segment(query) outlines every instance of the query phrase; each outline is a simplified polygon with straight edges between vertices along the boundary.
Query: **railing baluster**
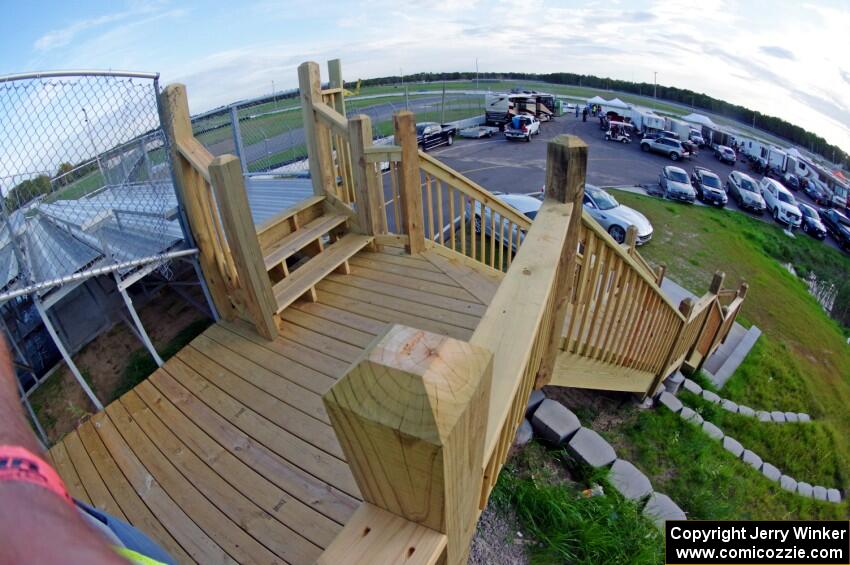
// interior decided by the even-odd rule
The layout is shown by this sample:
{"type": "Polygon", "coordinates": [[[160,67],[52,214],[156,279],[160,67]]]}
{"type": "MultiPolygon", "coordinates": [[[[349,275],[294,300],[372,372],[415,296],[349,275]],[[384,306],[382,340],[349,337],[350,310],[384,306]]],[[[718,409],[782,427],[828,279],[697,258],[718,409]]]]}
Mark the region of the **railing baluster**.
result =
{"type": "Polygon", "coordinates": [[[450,244],[452,250],[456,250],[456,230],[455,199],[456,197],[454,188],[450,185],[447,185],[447,191],[449,202],[449,212],[450,234],[450,244]]]}
{"type": "Polygon", "coordinates": [[[515,227],[518,231],[518,226],[512,222],[510,220],[508,223],[508,244],[505,251],[507,254],[506,269],[509,269],[512,261],[513,251],[513,241],[514,231],[515,227]]]}
{"type": "Polygon", "coordinates": [[[401,226],[400,197],[398,182],[399,166],[397,162],[390,162],[390,177],[393,203],[394,223],[394,227],[395,233],[402,233],[401,226]]]}
{"type": "MultiPolygon", "coordinates": [[[[481,262],[486,264],[486,231],[487,208],[484,202],[480,202],[481,211],[480,230],[480,242],[479,249],[481,262]]],[[[491,210],[491,216],[492,214],[492,208],[491,210]]]]}
{"type": "Polygon", "coordinates": [[[441,245],[445,245],[445,237],[444,233],[446,224],[443,209],[443,184],[437,179],[436,188],[438,222],[437,226],[439,230],[439,241],[441,245]]]}
{"type": "Polygon", "coordinates": [[[426,175],[426,192],[427,202],[428,224],[428,232],[430,241],[434,241],[434,219],[433,210],[432,187],[432,178],[430,175],[426,175]]]}
{"type": "Polygon", "coordinates": [[[489,266],[494,269],[495,263],[495,249],[496,241],[495,224],[496,226],[495,217],[495,212],[491,207],[490,214],[490,232],[491,236],[490,247],[489,266]]]}
{"type": "Polygon", "coordinates": [[[459,193],[460,197],[460,217],[461,223],[460,227],[461,249],[461,254],[466,255],[467,247],[466,233],[467,227],[467,208],[468,198],[463,193],[459,193]]]}
{"type": "Polygon", "coordinates": [[[470,197],[469,202],[470,208],[470,251],[472,259],[477,259],[476,250],[476,241],[477,237],[476,228],[476,220],[478,216],[478,211],[477,209],[478,203],[470,197]]]}

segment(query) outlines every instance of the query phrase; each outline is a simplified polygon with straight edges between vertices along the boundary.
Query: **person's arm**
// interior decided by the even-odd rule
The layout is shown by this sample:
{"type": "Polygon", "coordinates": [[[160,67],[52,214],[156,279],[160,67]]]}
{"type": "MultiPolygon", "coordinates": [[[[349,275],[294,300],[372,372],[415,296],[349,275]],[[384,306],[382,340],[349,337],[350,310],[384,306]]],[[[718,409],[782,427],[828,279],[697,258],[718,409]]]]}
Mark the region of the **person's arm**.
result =
{"type": "MultiPolygon", "coordinates": [[[[0,480],[0,563],[127,564],[83,520],[77,510],[55,493],[37,485],[16,481],[0,480]]],[[[24,415],[16,385],[13,379],[17,378],[13,369],[5,341],[0,336],[0,445],[21,446],[44,460],[44,454],[24,415]]]]}

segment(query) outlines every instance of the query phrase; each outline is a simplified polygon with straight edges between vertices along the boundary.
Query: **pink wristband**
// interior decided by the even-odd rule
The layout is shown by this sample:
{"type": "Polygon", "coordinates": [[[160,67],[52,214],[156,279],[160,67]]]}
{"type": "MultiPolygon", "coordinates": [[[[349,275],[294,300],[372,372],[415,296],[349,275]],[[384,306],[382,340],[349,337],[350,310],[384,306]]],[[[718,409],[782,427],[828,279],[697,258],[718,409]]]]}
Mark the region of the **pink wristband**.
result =
{"type": "Polygon", "coordinates": [[[45,461],[28,450],[21,447],[8,445],[0,445],[0,481],[16,481],[29,483],[41,486],[61,497],[73,506],[73,501],[68,493],[62,480],[56,471],[45,461]]]}

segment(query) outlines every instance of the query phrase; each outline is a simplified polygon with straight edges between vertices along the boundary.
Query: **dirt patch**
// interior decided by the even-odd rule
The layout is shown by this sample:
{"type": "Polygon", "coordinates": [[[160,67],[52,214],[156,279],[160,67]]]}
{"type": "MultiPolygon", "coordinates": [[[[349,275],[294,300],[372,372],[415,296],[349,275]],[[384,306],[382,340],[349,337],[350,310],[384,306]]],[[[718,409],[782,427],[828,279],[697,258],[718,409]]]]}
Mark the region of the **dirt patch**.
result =
{"type": "Polygon", "coordinates": [[[487,506],[479,519],[475,535],[472,541],[468,563],[472,565],[490,565],[494,564],[515,565],[523,565],[529,563],[524,546],[531,542],[525,538],[520,530],[514,510],[509,506],[504,508],[491,502],[487,506]]]}
{"type": "MultiPolygon", "coordinates": [[[[74,361],[98,398],[106,404],[120,388],[133,353],[144,346],[126,324],[119,323],[95,339],[74,356],[74,361]]],[[[51,444],[72,430],[96,410],[64,363],[31,397],[31,401],[51,444]]],[[[169,288],[164,288],[138,311],[142,322],[155,347],[160,351],[183,329],[206,316],[169,288]]],[[[204,303],[203,295],[198,287],[185,287],[197,302],[204,303]]]]}
{"type": "Polygon", "coordinates": [[[543,390],[548,398],[558,401],[576,414],[584,425],[599,432],[604,432],[617,427],[630,417],[637,404],[635,395],[627,393],[593,391],[580,389],[556,387],[547,387],[543,390]]]}

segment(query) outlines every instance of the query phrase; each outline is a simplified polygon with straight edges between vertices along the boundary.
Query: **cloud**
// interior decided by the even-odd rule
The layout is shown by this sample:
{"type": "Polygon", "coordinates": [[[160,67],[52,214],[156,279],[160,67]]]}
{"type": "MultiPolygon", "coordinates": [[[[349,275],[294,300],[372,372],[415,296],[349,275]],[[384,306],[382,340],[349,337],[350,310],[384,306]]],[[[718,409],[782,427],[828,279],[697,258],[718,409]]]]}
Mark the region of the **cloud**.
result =
{"type": "Polygon", "coordinates": [[[797,59],[792,52],[782,47],[776,46],[761,46],[760,51],[770,56],[782,59],[790,60],[792,61],[797,59]]]}
{"type": "Polygon", "coordinates": [[[840,75],[845,82],[849,84],[850,84],[850,72],[846,71],[847,70],[840,69],[839,71],[840,75]]]}
{"type": "Polygon", "coordinates": [[[76,21],[63,28],[47,32],[35,41],[34,48],[38,51],[47,51],[68,45],[78,34],[84,31],[111,23],[119,21],[127,17],[128,12],[122,12],[114,14],[76,21]]]}

